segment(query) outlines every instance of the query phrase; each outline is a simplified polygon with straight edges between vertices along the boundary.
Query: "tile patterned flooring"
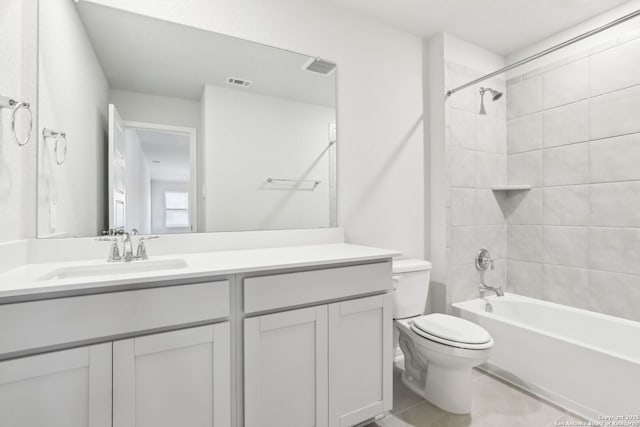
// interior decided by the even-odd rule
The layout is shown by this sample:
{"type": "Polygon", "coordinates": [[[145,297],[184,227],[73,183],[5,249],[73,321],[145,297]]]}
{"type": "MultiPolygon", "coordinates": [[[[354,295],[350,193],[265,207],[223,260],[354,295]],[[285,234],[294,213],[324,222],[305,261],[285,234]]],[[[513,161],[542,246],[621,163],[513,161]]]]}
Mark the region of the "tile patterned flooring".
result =
{"type": "Polygon", "coordinates": [[[474,400],[472,413],[467,415],[458,415],[450,414],[425,401],[405,387],[400,380],[400,370],[396,368],[394,372],[394,409],[382,420],[370,424],[365,427],[553,427],[568,421],[583,421],[550,404],[480,371],[474,370],[474,400]]]}

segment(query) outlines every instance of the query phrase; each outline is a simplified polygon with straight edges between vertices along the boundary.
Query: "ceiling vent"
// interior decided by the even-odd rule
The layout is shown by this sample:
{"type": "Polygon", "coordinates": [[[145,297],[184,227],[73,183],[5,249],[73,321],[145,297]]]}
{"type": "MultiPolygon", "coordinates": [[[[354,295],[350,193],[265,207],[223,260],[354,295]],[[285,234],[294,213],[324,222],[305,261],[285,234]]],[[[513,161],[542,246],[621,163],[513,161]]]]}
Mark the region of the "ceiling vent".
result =
{"type": "Polygon", "coordinates": [[[227,82],[228,84],[245,87],[249,86],[253,83],[251,81],[243,79],[232,77],[228,77],[227,82]]]}
{"type": "Polygon", "coordinates": [[[302,68],[304,70],[310,71],[316,73],[324,75],[328,75],[332,74],[335,70],[336,64],[332,62],[318,58],[311,58],[306,61],[302,68]]]}

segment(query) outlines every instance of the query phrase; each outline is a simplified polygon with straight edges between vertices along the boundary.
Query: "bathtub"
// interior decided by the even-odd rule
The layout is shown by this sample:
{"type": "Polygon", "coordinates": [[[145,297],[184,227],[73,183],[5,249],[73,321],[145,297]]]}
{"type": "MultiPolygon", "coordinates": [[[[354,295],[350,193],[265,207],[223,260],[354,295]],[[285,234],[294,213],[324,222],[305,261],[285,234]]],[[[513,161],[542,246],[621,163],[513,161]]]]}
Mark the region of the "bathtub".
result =
{"type": "Polygon", "coordinates": [[[453,304],[453,314],[474,322],[488,330],[495,342],[489,359],[482,367],[492,373],[533,393],[549,400],[577,414],[596,421],[604,421],[604,417],[627,416],[634,426],[640,426],[640,323],[512,294],[501,297],[492,296],[453,304]],[[486,312],[487,303],[491,304],[492,312],[486,312]]]}

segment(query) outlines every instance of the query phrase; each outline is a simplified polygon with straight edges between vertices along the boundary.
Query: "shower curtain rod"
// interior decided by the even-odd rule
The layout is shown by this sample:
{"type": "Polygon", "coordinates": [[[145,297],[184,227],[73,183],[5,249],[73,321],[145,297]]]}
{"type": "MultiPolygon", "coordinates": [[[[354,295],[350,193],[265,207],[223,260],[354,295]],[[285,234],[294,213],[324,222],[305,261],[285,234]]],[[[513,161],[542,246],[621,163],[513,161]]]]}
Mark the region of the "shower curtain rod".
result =
{"type": "Polygon", "coordinates": [[[483,76],[446,92],[446,98],[457,92],[464,89],[486,80],[501,74],[512,69],[540,58],[565,47],[573,44],[608,29],[634,18],[640,15],[640,9],[639,9],[632,12],[606,24],[584,33],[525,58],[514,63],[506,66],[498,70],[483,76]]]}

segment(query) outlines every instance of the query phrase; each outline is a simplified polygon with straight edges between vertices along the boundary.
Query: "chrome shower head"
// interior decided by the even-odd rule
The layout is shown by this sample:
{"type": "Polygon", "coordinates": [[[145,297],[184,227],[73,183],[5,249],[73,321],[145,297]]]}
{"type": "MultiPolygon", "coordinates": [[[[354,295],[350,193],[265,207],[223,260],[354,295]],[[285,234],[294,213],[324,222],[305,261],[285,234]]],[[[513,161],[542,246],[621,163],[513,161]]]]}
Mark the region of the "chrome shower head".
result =
{"type": "Polygon", "coordinates": [[[486,92],[490,92],[492,97],[492,101],[496,101],[502,97],[503,93],[499,91],[495,90],[491,88],[487,88],[481,87],[480,90],[481,100],[481,104],[479,114],[482,115],[486,115],[486,110],[484,104],[484,95],[486,92]]]}

